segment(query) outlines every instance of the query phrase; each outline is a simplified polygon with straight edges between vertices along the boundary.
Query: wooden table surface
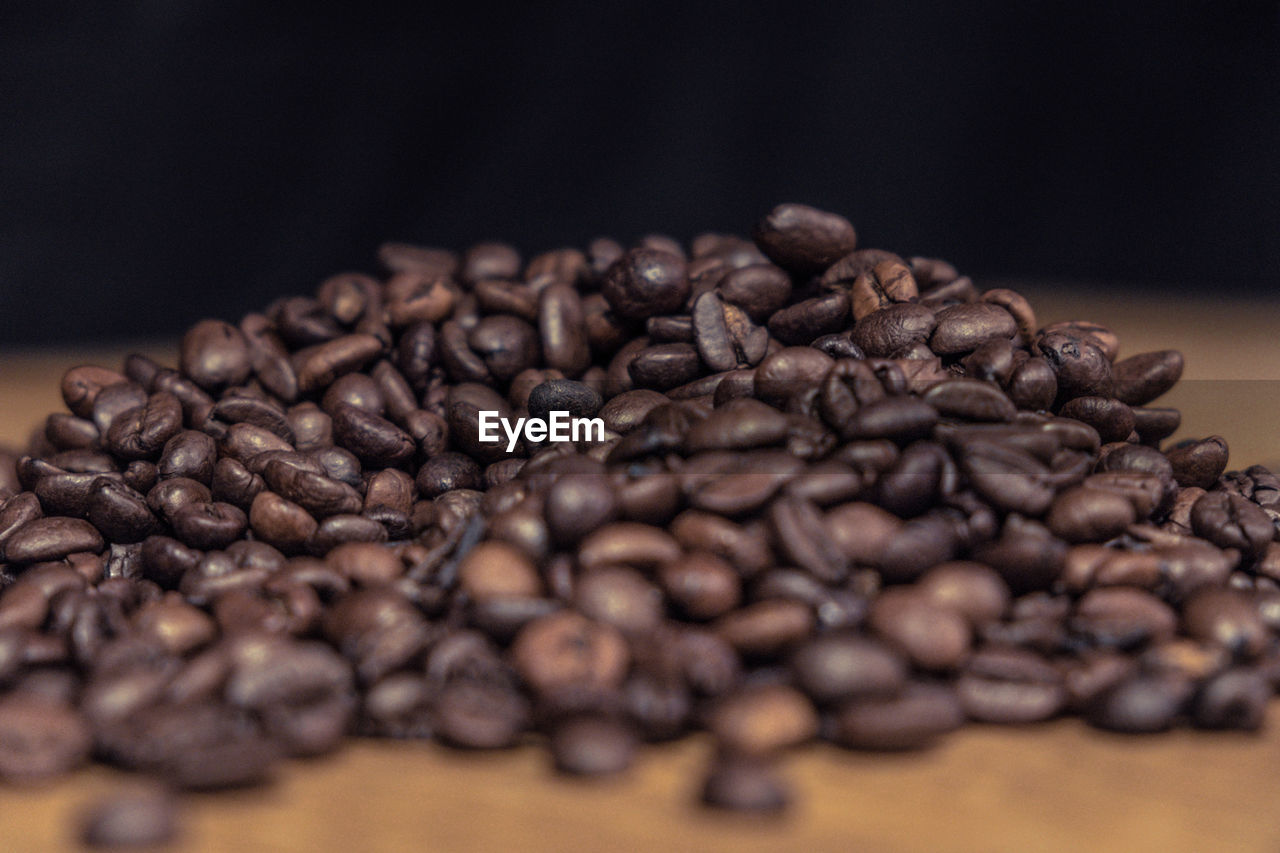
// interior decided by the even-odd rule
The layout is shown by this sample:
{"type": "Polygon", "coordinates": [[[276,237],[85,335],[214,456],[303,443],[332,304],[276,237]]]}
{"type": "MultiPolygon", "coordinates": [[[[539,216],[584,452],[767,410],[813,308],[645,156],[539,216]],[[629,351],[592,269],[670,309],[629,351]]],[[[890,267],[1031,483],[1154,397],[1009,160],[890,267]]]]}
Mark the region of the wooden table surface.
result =
{"type": "MultiPolygon", "coordinates": [[[[959,851],[1280,851],[1280,707],[1273,706],[1269,726],[1262,735],[1185,732],[1138,738],[1098,733],[1070,719],[1022,729],[970,726],[924,754],[882,756],[815,746],[798,751],[785,762],[796,796],[794,810],[778,820],[712,814],[691,805],[709,745],[701,738],[645,750],[629,777],[601,784],[555,777],[542,750],[530,745],[498,754],[463,754],[426,743],[357,742],[333,757],[288,765],[270,788],[184,798],[181,849],[253,851],[734,850],[959,851]]],[[[1125,296],[1122,288],[1027,288],[1042,320],[1095,319],[1119,332],[1124,354],[1176,346],[1188,356],[1184,382],[1165,399],[1184,410],[1183,435],[1223,434],[1230,440],[1233,467],[1280,461],[1280,439],[1273,425],[1280,414],[1280,304],[1217,298],[1157,300],[1125,296]]],[[[0,851],[74,849],[73,817],[95,796],[129,780],[127,775],[96,766],[39,790],[0,788],[0,851]]],[[[20,442],[47,413],[61,408],[57,389],[62,370],[81,362],[118,365],[121,349],[0,353],[0,442],[20,442]]],[[[172,345],[146,348],[173,361],[172,345]]]]}

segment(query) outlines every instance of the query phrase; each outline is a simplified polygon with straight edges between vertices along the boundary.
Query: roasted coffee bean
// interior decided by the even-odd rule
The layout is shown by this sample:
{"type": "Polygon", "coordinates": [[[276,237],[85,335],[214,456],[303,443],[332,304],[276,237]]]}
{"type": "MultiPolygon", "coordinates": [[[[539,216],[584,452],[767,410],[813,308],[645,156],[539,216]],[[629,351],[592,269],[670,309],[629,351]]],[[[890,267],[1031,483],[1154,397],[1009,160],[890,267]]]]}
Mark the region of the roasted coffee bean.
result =
{"type": "Polygon", "coordinates": [[[1136,675],[1122,681],[1096,699],[1086,714],[1086,720],[1092,725],[1108,730],[1131,734],[1161,732],[1171,727],[1185,704],[1188,691],[1184,683],[1168,676],[1156,675],[1136,675]]]}
{"type": "Polygon", "coordinates": [[[742,595],[740,578],[733,566],[723,559],[708,552],[693,552],[663,566],[658,577],[668,598],[688,617],[696,620],[713,619],[734,609],[740,603],[742,595]]]}
{"type": "Polygon", "coordinates": [[[1136,423],[1132,410],[1118,399],[1090,396],[1083,396],[1072,399],[1061,407],[1060,412],[1061,416],[1075,419],[1088,424],[1098,431],[1101,440],[1105,443],[1124,441],[1133,431],[1136,423]]]}
{"type": "Polygon", "coordinates": [[[171,437],[164,446],[157,464],[159,476],[165,479],[175,477],[185,477],[209,485],[212,480],[215,466],[217,462],[217,446],[213,438],[202,432],[191,430],[185,430],[171,437]]]}
{"type": "Polygon", "coordinates": [[[836,714],[832,736],[835,743],[855,749],[893,751],[917,749],[930,745],[940,736],[958,728],[964,722],[964,713],[954,692],[949,688],[927,682],[911,682],[898,695],[890,697],[857,699],[843,706],[836,714]]]}
{"type": "Polygon", "coordinates": [[[397,466],[407,461],[414,454],[415,444],[411,437],[392,423],[379,416],[371,414],[346,403],[340,403],[333,414],[334,439],[343,447],[349,450],[366,465],[397,466]]]}
{"type": "Polygon", "coordinates": [[[908,671],[905,660],[883,644],[851,634],[827,634],[811,641],[797,650],[790,661],[797,683],[815,702],[834,703],[858,698],[895,696],[906,685],[908,671]]]}
{"type": "Polygon", "coordinates": [[[1164,452],[1171,465],[1174,479],[1182,486],[1194,486],[1207,489],[1212,487],[1225,470],[1228,457],[1228,449],[1226,441],[1218,435],[1201,440],[1189,440],[1180,442],[1164,452]]]}
{"type": "Polygon", "coordinates": [[[1015,649],[987,648],[975,653],[956,682],[956,694],[965,713],[971,719],[992,723],[1021,724],[1045,720],[1054,716],[1066,706],[1067,698],[1061,675],[1055,667],[1031,652],[1015,649]]]}
{"type": "Polygon", "coordinates": [[[614,628],[572,612],[561,612],[538,619],[526,626],[515,639],[512,649],[512,657],[517,670],[529,685],[537,691],[544,692],[571,685],[605,688],[617,687],[625,676],[630,656],[626,642],[614,628]]]}
{"type": "Polygon", "coordinates": [[[213,390],[239,384],[246,379],[252,368],[248,344],[240,330],[226,323],[214,320],[204,320],[193,327],[182,340],[180,368],[185,375],[207,390],[213,390]]]}
{"type": "Polygon", "coordinates": [[[1135,423],[1134,429],[1144,444],[1155,445],[1177,431],[1181,424],[1181,414],[1177,409],[1163,408],[1150,408],[1133,406],[1131,409],[1134,415],[1135,423]]]}
{"type": "Polygon", "coordinates": [[[173,797],[161,787],[148,787],[131,790],[113,792],[92,804],[81,818],[81,841],[88,846],[109,848],[138,847],[167,844],[177,836],[177,810],[173,797]]]}
{"type": "Polygon", "coordinates": [[[959,466],[978,495],[996,508],[1038,516],[1045,512],[1054,500],[1055,492],[1048,467],[1027,452],[1010,445],[982,439],[975,439],[964,443],[958,448],[959,466]]]}
{"type": "Polygon", "coordinates": [[[1046,517],[1046,524],[1055,535],[1069,542],[1102,542],[1120,534],[1137,519],[1137,514],[1132,502],[1124,495],[1113,491],[1094,488],[1086,485],[1072,488],[1060,493],[1054,500],[1046,517]]]}
{"type": "Polygon", "coordinates": [[[1174,350],[1164,350],[1135,355],[1115,363],[1113,369],[1116,396],[1123,402],[1130,405],[1146,405],[1171,389],[1181,377],[1184,361],[1181,352],[1174,350]]]}
{"type": "Polygon", "coordinates": [[[834,291],[824,295],[804,300],[774,313],[768,321],[768,330],[777,340],[790,345],[805,345],[822,336],[839,332],[847,327],[850,308],[849,296],[841,291],[834,291]]]}
{"type": "Polygon", "coordinates": [[[129,381],[123,374],[107,368],[90,365],[81,365],[70,369],[64,375],[61,382],[61,391],[62,399],[73,414],[81,418],[90,418],[98,395],[104,388],[129,381]]]}
{"type": "Polygon", "coordinates": [[[806,386],[818,385],[835,363],[830,356],[808,347],[787,347],[769,355],[755,369],[755,396],[772,405],[783,403],[798,390],[806,386]]]}
{"type": "Polygon", "coordinates": [[[1210,492],[1200,497],[1192,507],[1190,519],[1192,528],[1197,535],[1223,548],[1234,548],[1240,550],[1246,557],[1255,558],[1263,554],[1276,532],[1270,518],[1261,508],[1242,497],[1223,492],[1210,492]]]}
{"type": "Polygon", "coordinates": [[[755,322],[765,321],[776,311],[786,304],[792,294],[792,283],[790,277],[781,269],[771,264],[753,264],[730,271],[722,278],[717,286],[719,293],[726,302],[740,307],[755,322]]]}
{"type": "Polygon", "coordinates": [[[610,565],[629,565],[642,568],[656,566],[677,559],[681,553],[680,546],[670,535],[657,527],[631,522],[617,522],[605,526],[586,537],[579,546],[578,561],[582,568],[587,570],[610,565]]]}
{"type": "Polygon", "coordinates": [[[1043,334],[1036,346],[1055,372],[1059,400],[1065,401],[1081,396],[1111,397],[1114,384],[1111,365],[1107,356],[1092,338],[1083,338],[1060,332],[1043,334]]]}
{"type": "Polygon", "coordinates": [[[1013,420],[1016,413],[1015,405],[993,384],[973,379],[957,378],[933,384],[920,398],[937,410],[942,416],[972,421],[1008,422],[1013,420]]]}
{"type": "Polygon", "coordinates": [[[469,749],[496,749],[510,746],[527,724],[529,713],[525,699],[511,689],[491,684],[460,683],[445,686],[435,703],[435,731],[447,744],[469,749]]]}
{"type": "Polygon", "coordinates": [[[811,502],[795,498],[780,498],[771,504],[768,517],[780,554],[790,562],[808,571],[822,581],[832,583],[842,581],[848,573],[848,562],[839,544],[828,536],[821,511],[811,502]]]}
{"type": "Polygon", "coordinates": [[[35,563],[62,559],[73,553],[82,552],[100,553],[106,547],[102,535],[89,522],[76,518],[58,517],[32,518],[12,532],[4,543],[3,557],[9,563],[35,563]]]}
{"type": "Polygon", "coordinates": [[[970,628],[964,617],[956,611],[936,606],[929,598],[912,588],[887,588],[875,601],[868,619],[872,629],[889,644],[903,653],[917,666],[926,670],[947,670],[957,668],[968,655],[971,638],[970,628]]]}
{"type": "Polygon", "coordinates": [[[15,693],[0,699],[0,778],[9,782],[25,784],[37,783],[73,770],[88,759],[94,741],[89,727],[79,713],[62,704],[22,693],[15,693]]]}
{"type": "Polygon", "coordinates": [[[803,694],[791,687],[777,685],[748,689],[721,699],[710,713],[709,727],[720,745],[732,752],[745,755],[767,755],[785,748],[802,744],[816,735],[818,730],[818,718],[812,704],[803,694]]]}
{"type": "Polygon", "coordinates": [[[146,406],[149,396],[142,388],[129,382],[109,386],[101,390],[94,401],[91,417],[100,434],[104,436],[108,434],[115,419],[140,407],[146,406]]]}
{"type": "Polygon", "coordinates": [[[1077,604],[1071,617],[1070,628],[1096,646],[1128,648],[1166,640],[1172,637],[1177,626],[1177,615],[1170,607],[1151,594],[1127,587],[1111,587],[1092,590],[1084,595],[1077,604]]]}
{"type": "Polygon", "coordinates": [[[542,585],[534,565],[526,556],[511,546],[495,541],[476,546],[461,561],[458,568],[458,575],[461,588],[477,600],[500,596],[516,596],[533,597],[540,594],[542,585]]]}
{"type": "Polygon", "coordinates": [[[732,811],[766,814],[780,812],[786,808],[791,798],[790,792],[767,760],[761,758],[726,755],[715,760],[702,787],[701,799],[707,805],[732,811]]]}
{"type": "Polygon", "coordinates": [[[1260,672],[1240,668],[1225,671],[1206,682],[1200,689],[1192,704],[1192,721],[1199,727],[1213,729],[1234,729],[1254,731],[1260,728],[1263,723],[1266,707],[1273,691],[1260,672]]]}
{"type": "Polygon", "coordinates": [[[1015,368],[1009,380],[1006,390],[1011,400],[1019,409],[1033,411],[1046,410],[1052,404],[1058,393],[1058,384],[1056,374],[1048,361],[1042,357],[1031,357],[1015,368]]]}
{"type": "Polygon", "coordinates": [[[594,777],[621,773],[630,767],[638,744],[635,734],[627,724],[606,717],[591,715],[584,715],[568,719],[559,724],[551,734],[549,745],[556,769],[569,775],[594,777]]]}
{"type": "Polygon", "coordinates": [[[796,646],[812,632],[815,621],[812,609],[802,602],[782,599],[769,599],[752,604],[724,615],[713,624],[718,636],[743,655],[759,657],[773,656],[796,646]]]}
{"type": "Polygon", "coordinates": [[[756,244],[772,261],[789,270],[805,275],[819,273],[856,248],[856,233],[849,221],[838,215],[800,204],[784,204],[776,207],[756,225],[753,235],[756,244]]]}
{"type": "Polygon", "coordinates": [[[85,418],[79,418],[67,413],[59,412],[49,415],[45,422],[44,433],[46,439],[58,449],[91,448],[99,442],[101,437],[97,427],[92,421],[85,418]]]}
{"type": "Polygon", "coordinates": [[[938,411],[920,399],[907,396],[882,398],[859,408],[842,430],[842,437],[858,440],[867,440],[887,438],[901,445],[927,436],[939,419],[938,411]]]}
{"type": "Polygon", "coordinates": [[[948,355],[971,352],[989,341],[1008,339],[1018,333],[1018,326],[1012,315],[998,304],[984,302],[958,305],[941,309],[936,315],[936,326],[929,339],[930,350],[942,355],[948,355]]]}
{"type": "Polygon", "coordinates": [[[1007,584],[993,569],[980,563],[969,561],[953,561],[936,565],[923,575],[914,586],[935,605],[957,611],[975,626],[1001,619],[1010,605],[1010,593],[1007,584]]]}
{"type": "Polygon", "coordinates": [[[1248,658],[1260,655],[1268,640],[1267,629],[1259,613],[1244,594],[1228,589],[1216,587],[1205,587],[1195,593],[1183,604],[1182,613],[1183,627],[1188,634],[1197,639],[1222,646],[1237,656],[1248,658]]]}
{"type": "Polygon", "coordinates": [[[187,504],[176,510],[169,520],[178,539],[190,547],[200,550],[213,550],[227,547],[242,536],[248,523],[245,513],[237,507],[230,504],[215,501],[207,504],[187,504]]]}
{"type": "Polygon", "coordinates": [[[628,319],[641,319],[650,316],[672,313],[682,305],[688,296],[689,287],[684,260],[678,255],[652,248],[642,248],[628,251],[612,264],[604,274],[601,289],[612,310],[621,317],[628,319]]]}
{"type": "Polygon", "coordinates": [[[871,357],[890,357],[896,352],[910,345],[927,341],[937,325],[937,320],[933,311],[922,305],[910,303],[888,305],[858,320],[852,336],[853,343],[871,357]]]}
{"type": "Polygon", "coordinates": [[[122,543],[139,542],[151,534],[158,525],[158,521],[152,514],[143,495],[123,484],[104,478],[96,482],[90,494],[87,507],[87,518],[101,533],[113,542],[122,543]]]}

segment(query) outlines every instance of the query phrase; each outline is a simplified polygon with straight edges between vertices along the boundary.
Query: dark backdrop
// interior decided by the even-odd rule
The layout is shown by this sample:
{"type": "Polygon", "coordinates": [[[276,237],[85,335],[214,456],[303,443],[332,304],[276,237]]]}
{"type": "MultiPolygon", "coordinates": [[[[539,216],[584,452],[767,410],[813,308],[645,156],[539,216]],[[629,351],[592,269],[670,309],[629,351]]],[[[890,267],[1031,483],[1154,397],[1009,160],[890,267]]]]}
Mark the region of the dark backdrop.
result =
{"type": "Polygon", "coordinates": [[[358,3],[349,11],[316,11],[327,4],[153,0],[100,4],[49,0],[0,10],[0,336],[9,341],[169,333],[208,313],[231,318],[343,268],[370,268],[375,246],[386,237],[458,247],[482,238],[506,237],[527,251],[661,230],[685,239],[703,229],[744,231],[773,203],[794,199],[841,210],[855,222],[866,245],[945,256],[975,275],[1196,284],[1262,291],[1280,279],[1280,10],[1276,2],[1161,3],[746,3],[713,8],[677,2],[458,4],[443,13],[419,4],[358,3]]]}

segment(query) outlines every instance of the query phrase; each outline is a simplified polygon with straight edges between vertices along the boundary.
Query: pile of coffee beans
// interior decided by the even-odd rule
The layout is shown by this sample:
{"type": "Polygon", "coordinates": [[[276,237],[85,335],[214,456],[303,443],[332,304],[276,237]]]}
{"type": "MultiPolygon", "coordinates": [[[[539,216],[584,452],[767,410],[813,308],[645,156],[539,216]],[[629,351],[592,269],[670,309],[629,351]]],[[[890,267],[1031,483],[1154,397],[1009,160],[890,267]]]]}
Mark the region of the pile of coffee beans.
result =
{"type": "MultiPolygon", "coordinates": [[[[92,758],[191,790],[262,783],[280,759],[334,751],[347,737],[430,738],[466,750],[544,742],[558,771],[588,776],[625,772],[641,745],[705,730],[717,745],[701,791],[707,804],[737,810],[777,811],[790,800],[777,757],[816,738],[855,750],[921,749],[968,721],[1022,725],[1070,714],[1113,732],[1159,732],[1178,725],[1256,730],[1280,678],[1280,479],[1261,466],[1226,474],[1227,442],[1216,436],[1168,445],[1180,413],[1151,404],[1178,381],[1184,362],[1174,349],[1125,356],[1108,328],[1085,320],[1041,326],[1028,300],[1010,289],[982,291],[945,261],[857,247],[855,230],[843,216],[787,203],[758,223],[752,239],[707,233],[686,246],[660,235],[627,247],[608,238],[526,259],[507,244],[481,243],[462,253],[390,243],[379,250],[382,277],[348,272],[233,323],[204,319],[183,337],[177,370],[133,354],[119,368],[76,366],[61,381],[67,411],[50,415],[25,451],[0,458],[0,778],[25,783],[65,773],[92,758]],[[545,418],[554,411],[604,424],[573,442],[534,436],[484,441],[483,419],[545,418]]],[[[150,799],[133,819],[97,813],[93,833],[168,825],[162,800],[150,799]]]]}

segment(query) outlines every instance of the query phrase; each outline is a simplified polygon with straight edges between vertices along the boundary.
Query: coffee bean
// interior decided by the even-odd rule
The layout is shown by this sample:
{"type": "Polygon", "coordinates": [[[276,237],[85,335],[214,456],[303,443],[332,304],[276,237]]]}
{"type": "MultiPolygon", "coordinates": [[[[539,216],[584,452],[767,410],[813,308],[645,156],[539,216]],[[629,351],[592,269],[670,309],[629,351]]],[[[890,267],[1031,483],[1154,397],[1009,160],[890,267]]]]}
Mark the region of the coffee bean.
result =
{"type": "Polygon", "coordinates": [[[1009,724],[1023,724],[1049,719],[1063,709],[1068,698],[1059,671],[1048,662],[1025,650],[990,648],[977,651],[969,661],[956,683],[956,694],[968,718],[985,722],[1009,724]]]}
{"type": "Polygon", "coordinates": [[[851,634],[828,634],[815,639],[798,649],[792,658],[791,665],[798,684],[814,701],[829,704],[857,698],[894,696],[906,685],[908,672],[905,661],[883,644],[851,634]]]}
{"type": "Polygon", "coordinates": [[[243,334],[235,326],[216,320],[205,320],[196,324],[183,338],[180,353],[180,371],[206,390],[217,390],[242,383],[248,376],[252,368],[248,345],[243,334]]]}
{"type": "Polygon", "coordinates": [[[1177,444],[1165,451],[1171,465],[1174,479],[1182,486],[1195,486],[1208,489],[1213,486],[1226,468],[1228,456],[1227,442],[1219,436],[1212,436],[1202,440],[1188,440],[1177,444]]]}
{"type": "Polygon", "coordinates": [[[659,578],[668,597],[689,618],[697,620],[713,619],[733,610],[741,601],[741,585],[738,573],[730,563],[710,552],[693,552],[663,566],[659,578]]]}
{"type": "Polygon", "coordinates": [[[772,405],[783,402],[802,386],[819,384],[835,362],[827,355],[808,347],[787,347],[767,356],[755,369],[755,393],[758,398],[772,405]]]}
{"type": "Polygon", "coordinates": [[[1071,543],[1088,542],[1102,542],[1120,534],[1137,519],[1135,508],[1127,497],[1112,491],[1084,486],[1080,486],[1064,491],[1055,498],[1046,517],[1046,524],[1055,535],[1071,543]]]}
{"type": "Polygon", "coordinates": [[[1192,527],[1196,534],[1223,548],[1236,548],[1251,558],[1261,555],[1276,532],[1270,518],[1262,509],[1242,497],[1222,492],[1210,492],[1200,497],[1192,507],[1190,519],[1192,527]]]}
{"type": "Polygon", "coordinates": [[[1092,725],[1112,731],[1135,734],[1161,732],[1171,727],[1186,701],[1186,689],[1184,685],[1166,676],[1150,675],[1137,675],[1124,680],[1095,700],[1086,715],[1086,720],[1092,725]]]}
{"type": "Polygon", "coordinates": [[[1009,607],[1010,593],[1007,585],[993,569],[980,563],[969,561],[955,561],[938,564],[921,577],[915,586],[934,605],[954,610],[964,616],[975,626],[1000,619],[1009,607]]]}
{"type": "Polygon", "coordinates": [[[4,543],[4,558],[9,563],[33,563],[63,559],[73,553],[85,551],[99,553],[105,548],[102,536],[89,522],[80,519],[63,517],[33,518],[12,532],[4,543]]]}
{"type": "Polygon", "coordinates": [[[810,701],[801,693],[792,688],[783,686],[767,686],[746,690],[722,699],[710,713],[709,727],[721,746],[732,752],[747,755],[767,755],[776,751],[801,744],[815,736],[818,730],[818,717],[810,701]]]}
{"type": "Polygon", "coordinates": [[[1116,396],[1123,402],[1130,405],[1146,405],[1172,388],[1181,376],[1183,368],[1183,356],[1178,350],[1164,350],[1135,355],[1115,363],[1113,368],[1116,396]]]}
{"type": "Polygon", "coordinates": [[[689,382],[698,375],[700,361],[697,349],[692,344],[682,343],[654,345],[639,352],[630,363],[628,370],[632,379],[639,387],[668,390],[689,382]]]}
{"type": "Polygon", "coordinates": [[[887,588],[874,602],[869,618],[872,629],[889,644],[902,652],[918,667],[928,670],[948,670],[959,666],[968,655],[971,637],[968,623],[959,613],[936,605],[924,595],[912,588],[887,588]]]}
{"type": "Polygon", "coordinates": [[[1171,638],[1177,626],[1177,616],[1173,610],[1153,595],[1136,589],[1120,587],[1094,589],[1085,594],[1077,604],[1071,619],[1071,630],[1087,639],[1092,645],[1128,648],[1171,638]]]}
{"type": "Polygon", "coordinates": [[[847,326],[850,309],[849,297],[843,291],[836,291],[802,301],[774,313],[768,321],[768,332],[784,344],[803,345],[823,336],[839,332],[847,326]]]}
{"type": "Polygon", "coordinates": [[[627,252],[610,266],[604,275],[601,289],[612,310],[623,318],[636,319],[673,312],[683,304],[689,293],[689,284],[683,259],[669,252],[653,249],[634,249],[627,252]]]}
{"type": "Polygon", "coordinates": [[[888,305],[865,316],[858,320],[852,336],[853,343],[871,357],[887,357],[909,345],[927,341],[937,325],[937,320],[933,311],[922,305],[910,303],[888,305]]]}
{"type": "Polygon", "coordinates": [[[1075,419],[1088,424],[1097,430],[1102,441],[1109,442],[1124,441],[1133,431],[1136,423],[1132,410],[1119,400],[1105,397],[1081,396],[1069,401],[1060,408],[1061,416],[1075,419]]]}
{"type": "Polygon", "coordinates": [[[460,563],[458,569],[459,582],[464,590],[477,600],[495,596],[537,596],[541,591],[541,583],[532,562],[516,549],[502,543],[492,542],[482,544],[472,549],[460,563]]]}
{"type": "Polygon", "coordinates": [[[177,834],[177,815],[174,800],[163,788],[156,787],[112,793],[95,802],[82,816],[81,841],[88,846],[110,848],[161,845],[173,841],[177,834]]]}
{"type": "Polygon", "coordinates": [[[70,369],[64,374],[61,384],[62,399],[73,414],[81,418],[89,418],[93,411],[97,396],[105,388],[118,384],[127,382],[127,378],[119,372],[102,367],[91,365],[82,365],[70,369]]]}
{"type": "Polygon", "coordinates": [[[993,384],[973,379],[956,378],[934,384],[921,396],[922,400],[932,406],[941,416],[972,421],[1008,422],[1013,420],[1016,413],[1015,405],[993,384]]]}
{"type": "Polygon", "coordinates": [[[775,813],[784,810],[790,802],[790,792],[770,765],[762,758],[731,756],[719,757],[712,766],[703,786],[701,796],[703,802],[709,806],[740,812],[763,813],[775,813]]]}
{"type": "Polygon", "coordinates": [[[617,522],[603,527],[585,538],[579,546],[578,560],[583,569],[588,570],[608,565],[630,565],[638,567],[651,567],[677,559],[681,553],[679,545],[670,535],[657,527],[631,522],[617,522]]]}
{"type": "Polygon", "coordinates": [[[845,705],[837,712],[834,722],[833,740],[840,745],[856,749],[895,751],[917,749],[930,745],[940,736],[959,727],[964,722],[964,713],[954,692],[949,688],[926,682],[911,682],[895,697],[857,699],[845,705]]]}
{"type": "Polygon", "coordinates": [[[998,304],[984,302],[958,305],[944,308],[936,313],[936,326],[929,339],[929,346],[935,353],[947,355],[971,352],[988,341],[1007,339],[1018,333],[1018,326],[1012,315],[998,304]]]}
{"type": "Polygon", "coordinates": [[[742,655],[765,657],[775,655],[797,645],[811,633],[815,621],[811,608],[800,602],[778,599],[757,602],[724,615],[714,623],[715,632],[742,655]]]}
{"type": "Polygon", "coordinates": [[[738,306],[755,322],[765,321],[786,304],[792,294],[792,283],[790,277],[781,269],[771,264],[751,264],[728,272],[718,283],[717,288],[725,302],[738,306]]]}
{"type": "Polygon", "coordinates": [[[1183,627],[1190,636],[1203,641],[1220,645],[1239,657],[1253,657],[1261,653],[1267,641],[1267,630],[1258,613],[1245,595],[1223,588],[1205,587],[1196,592],[1183,604],[1182,613],[1183,627]]]}
{"type": "Polygon", "coordinates": [[[1091,337],[1082,338],[1061,332],[1051,332],[1047,331],[1038,341],[1037,347],[1055,373],[1059,400],[1067,400],[1082,396],[1110,397],[1114,385],[1111,366],[1107,356],[1091,337]]]}
{"type": "Polygon", "coordinates": [[[1259,672],[1237,668],[1221,673],[1204,684],[1193,702],[1192,719],[1196,726],[1212,729],[1233,729],[1257,731],[1263,723],[1266,707],[1272,692],[1271,687],[1259,672]]]}
{"type": "Polygon", "coordinates": [[[856,233],[852,225],[841,216],[800,204],[784,204],[776,207],[758,223],[753,234],[756,244],[769,258],[780,266],[801,274],[813,274],[821,271],[854,250],[856,243],[856,233]]]}
{"type": "Polygon", "coordinates": [[[593,715],[573,717],[559,724],[551,735],[549,744],[556,769],[567,774],[578,776],[601,776],[617,774],[627,770],[632,763],[637,745],[635,734],[627,725],[611,719],[593,715]]]}
{"type": "Polygon", "coordinates": [[[93,740],[89,727],[80,715],[70,708],[55,702],[17,693],[0,700],[0,779],[15,783],[28,784],[41,782],[74,769],[88,759],[93,740]]]}
{"type": "Polygon", "coordinates": [[[536,691],[544,692],[568,685],[580,685],[607,688],[616,687],[625,675],[629,659],[628,645],[616,629],[571,612],[561,612],[544,617],[529,624],[517,635],[512,648],[513,662],[523,678],[536,691]]]}

